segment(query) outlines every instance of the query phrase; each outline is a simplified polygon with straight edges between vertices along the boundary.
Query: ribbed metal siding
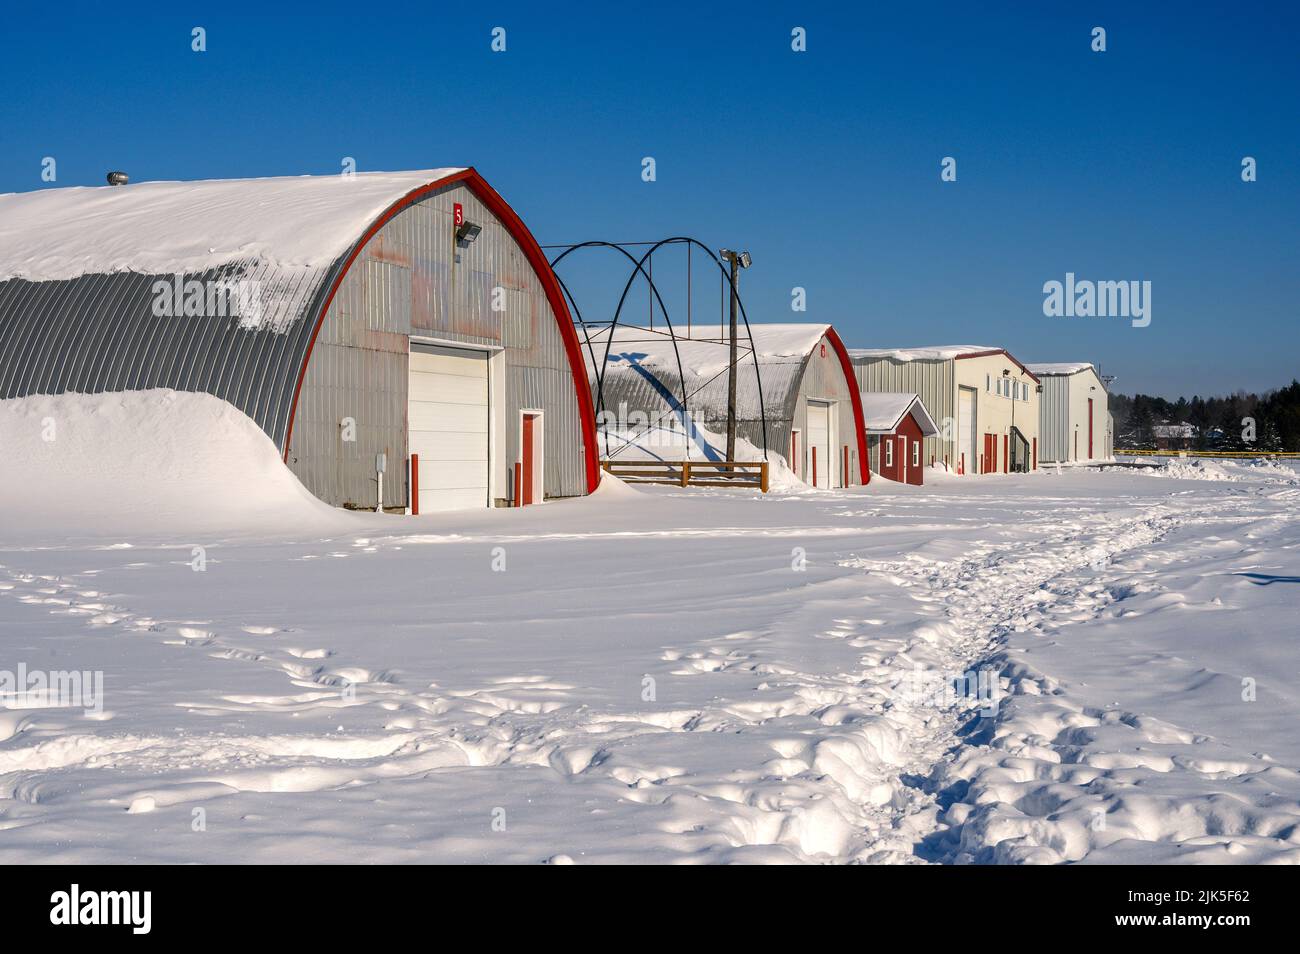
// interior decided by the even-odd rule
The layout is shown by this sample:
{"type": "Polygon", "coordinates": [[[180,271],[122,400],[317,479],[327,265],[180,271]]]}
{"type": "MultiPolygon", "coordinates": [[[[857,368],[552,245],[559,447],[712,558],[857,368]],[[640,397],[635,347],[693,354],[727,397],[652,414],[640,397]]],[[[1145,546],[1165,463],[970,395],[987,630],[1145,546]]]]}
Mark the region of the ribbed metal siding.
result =
{"type": "Polygon", "coordinates": [[[374,505],[374,454],[388,454],[384,497],[395,504],[406,500],[408,335],[503,348],[505,394],[493,394],[493,403],[504,408],[494,454],[495,481],[500,495],[510,486],[513,462],[519,457],[519,410],[526,407],[544,411],[544,485],[548,496],[572,496],[586,492],[581,426],[572,373],[557,322],[539,279],[512,235],[466,186],[454,184],[434,192],[397,214],[376,233],[351,266],[328,310],[303,385],[288,458],[291,468],[312,492],[337,505],[374,505]],[[468,220],[484,226],[478,238],[469,248],[454,248],[453,204],[460,203],[468,220]],[[347,416],[356,422],[356,442],[344,443],[341,422],[347,416]],[[493,288],[502,287],[505,311],[493,311],[493,288]]]}
{"type": "Polygon", "coordinates": [[[0,398],[69,392],[92,393],[163,388],[211,393],[241,409],[283,449],[290,403],[311,330],[305,315],[326,277],[320,270],[295,270],[248,260],[183,277],[183,281],[254,283],[261,293],[263,313],[258,329],[245,328],[238,317],[156,317],[153,313],[156,282],[174,283],[174,276],[131,273],[93,274],[65,280],[34,282],[16,278],[0,283],[0,398]]]}
{"type": "Polygon", "coordinates": [[[1071,375],[1044,375],[1039,378],[1043,389],[1040,398],[1039,444],[1039,462],[1065,461],[1069,459],[1069,441],[1070,429],[1069,416],[1071,375]]]}
{"type": "MultiPolygon", "coordinates": [[[[882,356],[851,356],[860,390],[864,392],[902,392],[918,394],[939,429],[939,435],[923,438],[923,462],[928,466],[932,458],[941,463],[946,459],[954,468],[956,459],[956,389],[954,363],[950,360],[920,360],[904,361],[882,356]],[[943,439],[946,430],[951,439],[943,439]],[[945,428],[945,418],[952,424],[945,428]]],[[[878,468],[878,462],[873,460],[873,468],[878,468]]]]}

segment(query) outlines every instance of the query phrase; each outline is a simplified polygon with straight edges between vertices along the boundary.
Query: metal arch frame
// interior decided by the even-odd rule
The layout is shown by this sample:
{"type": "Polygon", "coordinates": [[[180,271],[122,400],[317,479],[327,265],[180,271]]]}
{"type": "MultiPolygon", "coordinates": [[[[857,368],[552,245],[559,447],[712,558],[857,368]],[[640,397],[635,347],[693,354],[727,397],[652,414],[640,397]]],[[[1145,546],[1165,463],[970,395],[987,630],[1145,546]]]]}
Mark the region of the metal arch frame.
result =
{"type": "MultiPolygon", "coordinates": [[[[616,327],[629,291],[639,273],[645,278],[668,324],[682,388],[682,413],[689,420],[685,378],[676,336],[668,311],[651,276],[644,269],[645,255],[639,261],[620,244],[595,240],[570,245],[550,262],[551,268],[574,309],[582,326],[597,379],[597,394],[596,401],[597,415],[605,409],[603,395],[604,376],[616,327]],[[601,363],[597,364],[588,324],[582,317],[574,298],[555,270],[557,265],[572,252],[588,247],[598,247],[616,249],[634,264],[610,326],[601,363]]],[[[608,427],[606,422],[604,432],[606,450],[609,446],[608,427]]],[[[685,436],[687,457],[689,458],[689,429],[685,436]]]]}
{"type": "MultiPolygon", "coordinates": [[[[597,408],[604,410],[603,384],[605,371],[614,335],[630,290],[638,274],[645,278],[664,315],[673,345],[682,391],[682,412],[689,418],[686,383],[677,342],[677,336],[667,309],[653,279],[644,266],[660,248],[666,245],[681,244],[702,249],[715,264],[737,302],[749,341],[758,390],[764,461],[768,459],[766,407],[757,352],[743,300],[733,282],[729,272],[711,248],[690,236],[674,236],[652,244],[639,260],[627,251],[624,244],[595,240],[569,245],[549,263],[553,272],[561,261],[577,250],[590,247],[615,248],[633,263],[633,269],[628,278],[611,322],[602,362],[597,366],[589,328],[567,286],[556,273],[557,281],[567,297],[583,329],[597,378],[597,408]]],[[[689,435],[688,431],[687,456],[689,458],[689,435]]],[[[606,445],[608,448],[608,434],[606,430],[606,445]]]]}

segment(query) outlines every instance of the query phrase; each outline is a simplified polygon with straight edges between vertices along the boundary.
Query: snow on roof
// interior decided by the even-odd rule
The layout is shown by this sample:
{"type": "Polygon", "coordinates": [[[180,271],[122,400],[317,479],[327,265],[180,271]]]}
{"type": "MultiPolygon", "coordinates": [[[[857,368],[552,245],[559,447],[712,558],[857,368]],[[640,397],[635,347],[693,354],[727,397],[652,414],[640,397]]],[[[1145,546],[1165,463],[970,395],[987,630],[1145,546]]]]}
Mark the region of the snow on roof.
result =
{"type": "MultiPolygon", "coordinates": [[[[676,352],[673,338],[665,327],[651,329],[643,327],[620,325],[614,332],[610,350],[611,362],[620,354],[638,354],[642,366],[662,365],[676,371],[678,355],[687,375],[710,378],[726,369],[730,361],[729,343],[716,326],[694,327],[687,338],[684,329],[676,329],[676,352]]],[[[748,336],[742,323],[737,338],[739,361],[751,363],[750,349],[751,335],[754,352],[762,363],[788,359],[792,362],[802,362],[831,327],[827,324],[767,324],[751,323],[748,336]]],[[[590,329],[590,337],[598,362],[603,355],[603,349],[611,330],[606,327],[590,329]]]]}
{"type": "MultiPolygon", "coordinates": [[[[607,408],[618,408],[622,402],[633,408],[676,408],[684,393],[690,413],[708,420],[726,412],[730,348],[716,324],[695,328],[687,339],[682,328],[675,344],[666,329],[620,325],[615,331],[606,362],[604,349],[610,334],[609,327],[589,328],[590,346],[584,341],[582,350],[590,381],[596,382],[595,365],[603,363],[603,399],[607,408]],[[678,353],[683,377],[678,376],[678,353]]],[[[753,338],[753,354],[742,324],[738,337],[737,384],[737,410],[741,419],[758,419],[762,412],[774,419],[800,382],[806,359],[830,328],[827,324],[754,324],[750,326],[753,338]],[[755,356],[761,372],[755,375],[755,356]]]]}
{"type": "Polygon", "coordinates": [[[256,259],[277,265],[324,269],[340,257],[389,206],[413,190],[463,170],[454,168],[402,172],[196,181],[156,181],[120,186],[62,188],[0,195],[0,279],[54,280],[101,273],[193,274],[240,260],[256,259]]]}
{"type": "Polygon", "coordinates": [[[938,429],[917,393],[901,392],[861,392],[865,427],[868,433],[886,434],[895,431],[906,415],[912,411],[924,435],[929,436],[937,433],[938,429]]]}
{"type": "Polygon", "coordinates": [[[1090,369],[1096,372],[1095,366],[1088,362],[1067,362],[1063,363],[1031,363],[1026,365],[1027,369],[1036,375],[1069,375],[1090,369]]]}
{"type": "Polygon", "coordinates": [[[943,345],[917,348],[893,349],[849,349],[849,357],[885,357],[900,361],[927,360],[950,360],[964,355],[1003,350],[994,346],[982,345],[943,345]]]}

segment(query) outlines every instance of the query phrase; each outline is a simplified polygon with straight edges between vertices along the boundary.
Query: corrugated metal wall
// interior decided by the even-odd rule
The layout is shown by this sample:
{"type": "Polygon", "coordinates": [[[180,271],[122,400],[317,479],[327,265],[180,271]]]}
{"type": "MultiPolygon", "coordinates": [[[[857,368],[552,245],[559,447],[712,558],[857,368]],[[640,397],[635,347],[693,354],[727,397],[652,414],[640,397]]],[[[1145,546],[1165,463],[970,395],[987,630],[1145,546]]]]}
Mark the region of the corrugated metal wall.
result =
{"type": "MultiPolygon", "coordinates": [[[[950,464],[956,460],[956,410],[954,405],[956,390],[953,360],[923,360],[901,361],[891,357],[854,355],[850,354],[860,390],[864,392],[905,392],[918,394],[939,429],[939,435],[923,439],[923,461],[928,466],[931,459],[941,462],[947,458],[950,464]],[[945,418],[953,423],[945,428],[945,418]],[[944,440],[945,431],[951,436],[944,440]]],[[[879,462],[873,461],[873,470],[879,462]]]]}
{"type": "Polygon", "coordinates": [[[1070,459],[1069,442],[1071,432],[1069,418],[1070,396],[1070,375],[1040,375],[1040,382],[1043,388],[1040,398],[1039,445],[1039,460],[1045,462],[1064,461],[1070,459]]]}
{"type": "Polygon", "coordinates": [[[408,335],[503,348],[505,395],[493,394],[493,404],[505,403],[494,454],[495,482],[503,499],[519,452],[519,408],[543,410],[545,461],[544,485],[548,496],[572,496],[586,492],[582,432],[572,373],[557,322],[538,277],[512,235],[464,184],[454,184],[434,192],[396,215],[380,229],[352,264],[327,312],[304,383],[289,451],[289,465],[310,490],[333,504],[374,505],[374,454],[385,451],[389,460],[384,499],[397,504],[406,500],[406,436],[408,335]],[[454,247],[453,204],[461,203],[466,219],[483,227],[477,241],[465,248],[454,247]],[[344,442],[342,420],[349,417],[356,422],[354,443],[344,442]],[[494,288],[500,287],[503,310],[493,310],[494,288]]]}
{"type": "Polygon", "coordinates": [[[231,403],[250,417],[282,448],[293,391],[311,330],[304,316],[325,280],[320,270],[295,270],[250,260],[182,277],[185,282],[197,280],[206,286],[224,282],[244,283],[258,294],[261,314],[255,329],[235,317],[154,316],[155,283],[174,284],[175,276],[123,272],[41,282],[13,279],[0,283],[0,398],[69,392],[91,393],[162,388],[207,392],[231,403]]]}

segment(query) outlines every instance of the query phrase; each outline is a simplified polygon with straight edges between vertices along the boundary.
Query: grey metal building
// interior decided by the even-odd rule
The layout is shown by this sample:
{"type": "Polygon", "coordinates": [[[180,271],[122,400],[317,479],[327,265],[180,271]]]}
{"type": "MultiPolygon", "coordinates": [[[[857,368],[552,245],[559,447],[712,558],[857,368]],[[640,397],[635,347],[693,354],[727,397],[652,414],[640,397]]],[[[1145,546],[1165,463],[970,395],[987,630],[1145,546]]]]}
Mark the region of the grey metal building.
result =
{"type": "MultiPolygon", "coordinates": [[[[846,350],[834,329],[827,324],[751,324],[752,344],[742,328],[737,365],[737,435],[756,452],[766,446],[770,458],[779,455],[802,480],[819,488],[867,484],[869,475],[861,399],[846,350]]],[[[619,325],[610,342],[610,328],[591,329],[585,351],[593,393],[597,401],[597,368],[604,368],[603,399],[597,431],[605,456],[613,459],[651,456],[666,460],[724,460],[730,342],[702,329],[674,340],[666,331],[619,325]]]]}
{"type": "Polygon", "coordinates": [[[1040,406],[1041,461],[1051,463],[1113,458],[1113,423],[1108,408],[1108,389],[1096,366],[1085,362],[1071,363],[1043,363],[1027,365],[1039,378],[1043,387],[1040,406]]]}
{"type": "Polygon", "coordinates": [[[472,168],[427,171],[63,188],[0,196],[0,398],[163,388],[211,393],[241,409],[267,433],[309,491],[335,506],[375,507],[377,455],[385,455],[383,502],[430,511],[590,493],[598,479],[593,412],[577,334],[546,258],[518,216],[472,168]]]}

